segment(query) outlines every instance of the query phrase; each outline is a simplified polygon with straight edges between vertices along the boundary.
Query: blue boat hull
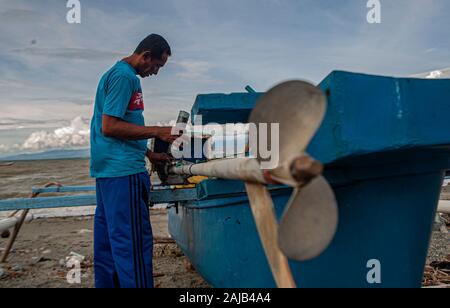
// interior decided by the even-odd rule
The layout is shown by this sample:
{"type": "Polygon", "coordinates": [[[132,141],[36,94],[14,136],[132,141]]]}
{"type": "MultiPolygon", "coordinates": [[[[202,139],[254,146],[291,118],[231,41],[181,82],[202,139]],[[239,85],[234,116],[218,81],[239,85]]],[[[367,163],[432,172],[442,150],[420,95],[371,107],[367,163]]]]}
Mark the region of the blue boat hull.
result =
{"type": "MultiPolygon", "coordinates": [[[[303,287],[420,287],[431,233],[444,175],[450,166],[450,122],[447,118],[450,113],[450,80],[433,81],[429,80],[397,79],[340,72],[334,72],[320,84],[328,98],[328,110],[324,122],[308,148],[309,153],[326,164],[325,175],[333,187],[339,206],[339,223],[337,233],[332,243],[322,255],[308,262],[290,262],[297,285],[303,287]],[[374,271],[378,271],[377,281],[372,280],[374,271]]],[[[276,287],[257,233],[243,184],[235,181],[207,180],[197,186],[197,200],[181,202],[169,210],[169,231],[203,277],[214,287],[276,287]]],[[[278,216],[280,216],[291,193],[289,188],[272,186],[271,191],[278,216]]],[[[208,107],[203,102],[196,112],[208,107]]],[[[214,120],[214,112],[204,112],[214,120]]]]}
{"type": "MultiPolygon", "coordinates": [[[[331,245],[320,257],[308,262],[290,262],[296,282],[301,287],[420,287],[434,217],[443,176],[442,172],[430,174],[368,181],[347,187],[335,188],[339,208],[340,220],[337,233],[331,245]],[[370,284],[366,278],[371,269],[366,266],[368,262],[374,259],[380,261],[381,277],[381,284],[370,284]]],[[[246,196],[243,194],[232,198],[214,198],[210,200],[197,201],[171,208],[169,212],[169,230],[185,253],[204,278],[214,287],[276,287],[261,245],[246,196]]],[[[291,192],[287,189],[273,193],[277,214],[281,214],[291,192]]],[[[214,183],[223,189],[227,182],[214,183]]]]}

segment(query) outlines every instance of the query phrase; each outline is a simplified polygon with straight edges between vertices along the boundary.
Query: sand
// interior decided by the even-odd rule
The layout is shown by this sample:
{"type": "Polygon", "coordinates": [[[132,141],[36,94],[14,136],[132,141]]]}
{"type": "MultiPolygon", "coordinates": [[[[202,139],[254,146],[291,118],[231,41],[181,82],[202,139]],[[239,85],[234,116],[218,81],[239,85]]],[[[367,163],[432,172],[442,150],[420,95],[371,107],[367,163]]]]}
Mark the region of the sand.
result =
{"type": "MultiPolygon", "coordinates": [[[[38,219],[24,225],[13,251],[7,263],[0,266],[4,271],[4,276],[0,281],[0,288],[8,287],[13,288],[34,287],[43,288],[90,288],[94,287],[92,262],[93,216],[87,217],[53,218],[38,219]],[[82,275],[80,284],[69,284],[66,279],[69,269],[65,268],[63,260],[72,252],[86,256],[86,261],[82,263],[82,275]]],[[[167,213],[163,210],[151,210],[151,217],[152,225],[155,238],[161,243],[155,243],[154,254],[154,264],[155,286],[159,288],[208,288],[209,286],[195,270],[177,246],[168,239],[167,222],[167,213]]],[[[430,248],[427,264],[436,261],[443,261],[450,253],[450,235],[438,232],[434,232],[430,248]]],[[[7,239],[0,239],[0,250],[6,246],[7,239]]]]}
{"type": "MultiPolygon", "coordinates": [[[[4,278],[0,280],[0,288],[21,288],[25,287],[38,288],[90,288],[94,286],[92,262],[93,256],[93,217],[72,217],[70,218],[53,218],[39,219],[24,225],[13,251],[6,264],[0,264],[5,273],[4,278]],[[82,263],[82,269],[81,284],[68,284],[66,277],[69,269],[65,268],[63,260],[72,252],[86,256],[86,261],[82,263]]],[[[169,243],[155,244],[154,251],[154,266],[155,286],[161,288],[194,288],[209,287],[207,283],[197,274],[178,247],[169,241],[169,243]]],[[[155,238],[160,239],[167,243],[167,216],[165,211],[156,210],[151,213],[152,226],[155,238]]],[[[6,246],[7,239],[0,239],[0,250],[6,246]]]]}

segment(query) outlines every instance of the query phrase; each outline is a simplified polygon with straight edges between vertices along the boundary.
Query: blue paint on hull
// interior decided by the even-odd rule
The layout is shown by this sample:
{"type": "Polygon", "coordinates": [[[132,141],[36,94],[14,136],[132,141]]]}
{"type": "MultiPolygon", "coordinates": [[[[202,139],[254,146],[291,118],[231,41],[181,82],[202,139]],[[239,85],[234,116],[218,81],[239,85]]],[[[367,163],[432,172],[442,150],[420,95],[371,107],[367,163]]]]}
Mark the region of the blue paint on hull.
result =
{"type": "MultiPolygon", "coordinates": [[[[326,163],[325,175],[332,185],[338,201],[340,219],[337,233],[332,243],[322,255],[308,262],[290,262],[298,287],[420,287],[433,223],[445,171],[450,169],[450,123],[447,119],[450,112],[450,80],[428,80],[398,79],[340,72],[334,72],[319,85],[328,95],[329,105],[325,120],[308,149],[311,155],[326,163]],[[373,259],[381,261],[381,284],[370,284],[367,280],[367,262],[373,259]]],[[[274,282],[256,230],[243,184],[235,181],[207,180],[197,186],[197,200],[178,203],[169,213],[169,231],[204,278],[214,287],[275,287],[274,282]]],[[[277,213],[279,217],[291,193],[289,188],[271,187],[277,213]]]]}
{"type": "MultiPolygon", "coordinates": [[[[405,177],[395,177],[387,179],[376,179],[334,189],[339,205],[340,220],[337,233],[331,245],[320,257],[308,262],[290,262],[298,287],[420,287],[431,232],[443,175],[438,172],[405,177]],[[365,277],[369,270],[366,266],[370,259],[378,259],[381,263],[382,284],[378,285],[369,285],[365,277]]],[[[183,204],[169,210],[169,230],[185,253],[206,280],[215,287],[274,287],[275,285],[259,239],[245,192],[231,197],[221,196],[183,204]]],[[[291,193],[291,189],[282,189],[272,194],[277,213],[280,217],[291,193]]],[[[202,184],[225,193],[229,181],[208,181],[202,184]]]]}

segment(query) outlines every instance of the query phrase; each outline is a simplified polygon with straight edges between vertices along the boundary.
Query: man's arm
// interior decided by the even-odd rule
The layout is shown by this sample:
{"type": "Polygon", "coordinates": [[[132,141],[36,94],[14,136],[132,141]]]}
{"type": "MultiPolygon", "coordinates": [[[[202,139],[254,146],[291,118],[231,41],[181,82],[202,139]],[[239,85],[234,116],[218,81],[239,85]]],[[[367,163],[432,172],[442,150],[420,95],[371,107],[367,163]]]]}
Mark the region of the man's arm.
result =
{"type": "Polygon", "coordinates": [[[154,138],[160,139],[160,140],[171,143],[177,139],[180,135],[172,135],[172,127],[153,127],[141,126],[126,122],[119,118],[114,117],[106,115],[102,115],[102,131],[103,135],[107,137],[111,137],[124,140],[142,140],[154,138]]]}

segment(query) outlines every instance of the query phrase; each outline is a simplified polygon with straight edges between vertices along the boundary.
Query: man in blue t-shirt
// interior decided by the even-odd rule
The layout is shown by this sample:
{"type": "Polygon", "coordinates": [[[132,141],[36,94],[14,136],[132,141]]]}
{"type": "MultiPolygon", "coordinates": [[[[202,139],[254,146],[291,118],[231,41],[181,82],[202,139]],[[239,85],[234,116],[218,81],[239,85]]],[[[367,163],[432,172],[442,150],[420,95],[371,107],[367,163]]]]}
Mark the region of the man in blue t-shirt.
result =
{"type": "Polygon", "coordinates": [[[158,74],[159,69],[165,65],[171,53],[171,48],[164,38],[153,33],[143,40],[132,55],[118,62],[104,74],[99,83],[96,95],[94,112],[91,124],[91,154],[90,173],[96,180],[97,204],[94,227],[94,263],[96,288],[142,288],[153,287],[152,263],[153,239],[149,216],[148,204],[150,189],[150,179],[145,167],[145,156],[155,163],[169,161],[170,157],[165,154],[152,153],[147,148],[147,139],[156,138],[171,143],[180,136],[172,135],[172,127],[147,127],[143,118],[144,102],[139,76],[143,78],[158,74]]]}

